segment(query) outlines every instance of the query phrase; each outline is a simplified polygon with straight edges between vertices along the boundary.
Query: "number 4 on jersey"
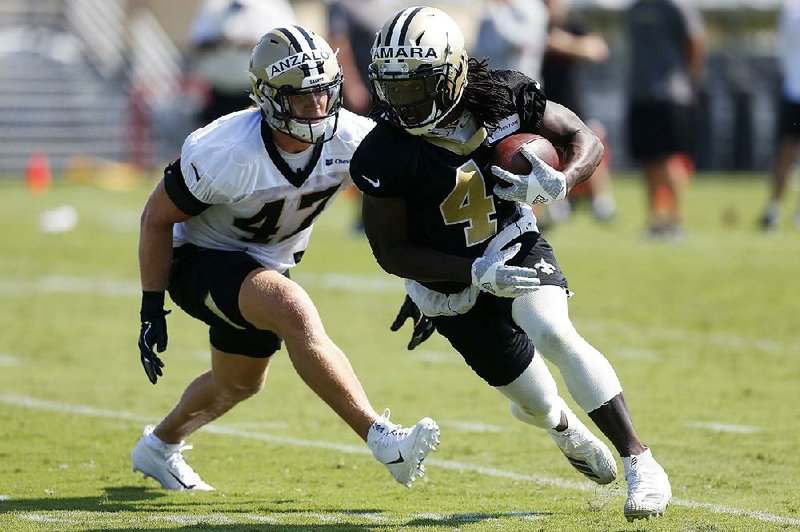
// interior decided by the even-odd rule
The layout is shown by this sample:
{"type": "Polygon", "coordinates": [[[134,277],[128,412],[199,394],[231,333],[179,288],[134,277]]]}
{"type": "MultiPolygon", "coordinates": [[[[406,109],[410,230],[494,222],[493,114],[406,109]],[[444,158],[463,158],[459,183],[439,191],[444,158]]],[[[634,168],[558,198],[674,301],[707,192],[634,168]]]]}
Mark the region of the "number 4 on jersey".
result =
{"type": "Polygon", "coordinates": [[[455,187],[439,206],[442,216],[447,225],[467,223],[464,232],[467,246],[472,246],[480,243],[492,237],[497,232],[497,222],[492,217],[496,212],[494,202],[491,193],[487,193],[484,178],[474,161],[470,160],[457,169],[456,182],[455,187]]]}

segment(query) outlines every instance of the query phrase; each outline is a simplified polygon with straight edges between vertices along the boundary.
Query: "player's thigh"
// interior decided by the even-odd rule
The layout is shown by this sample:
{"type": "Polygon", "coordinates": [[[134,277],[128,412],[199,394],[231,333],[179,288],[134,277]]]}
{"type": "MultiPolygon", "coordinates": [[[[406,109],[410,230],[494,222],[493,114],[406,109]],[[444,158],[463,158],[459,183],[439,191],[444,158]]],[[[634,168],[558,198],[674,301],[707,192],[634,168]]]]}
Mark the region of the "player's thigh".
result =
{"type": "Polygon", "coordinates": [[[644,161],[665,158],[677,153],[690,149],[691,107],[676,104],[669,102],[651,102],[643,103],[635,102],[630,105],[628,113],[628,132],[629,148],[633,157],[639,161],[644,161]]]}
{"type": "Polygon", "coordinates": [[[466,314],[454,316],[444,316],[433,318],[437,331],[444,336],[461,355],[474,372],[489,384],[494,387],[507,385],[515,380],[529,366],[534,354],[534,347],[530,340],[511,318],[511,298],[496,298],[489,294],[480,294],[474,307],[466,314]]]}
{"type": "Polygon", "coordinates": [[[323,332],[322,324],[315,306],[305,290],[292,280],[278,272],[262,269],[251,272],[243,282],[239,296],[239,307],[244,318],[258,328],[273,330],[288,340],[300,336],[312,337],[323,332]]]}
{"type": "Polygon", "coordinates": [[[188,245],[175,249],[168,290],[172,299],[185,312],[208,325],[211,346],[223,352],[239,354],[254,358],[267,358],[280,348],[281,341],[276,333],[265,328],[260,328],[245,319],[239,308],[239,296],[242,285],[252,272],[263,269],[256,261],[243,252],[214,250],[188,245]]]}

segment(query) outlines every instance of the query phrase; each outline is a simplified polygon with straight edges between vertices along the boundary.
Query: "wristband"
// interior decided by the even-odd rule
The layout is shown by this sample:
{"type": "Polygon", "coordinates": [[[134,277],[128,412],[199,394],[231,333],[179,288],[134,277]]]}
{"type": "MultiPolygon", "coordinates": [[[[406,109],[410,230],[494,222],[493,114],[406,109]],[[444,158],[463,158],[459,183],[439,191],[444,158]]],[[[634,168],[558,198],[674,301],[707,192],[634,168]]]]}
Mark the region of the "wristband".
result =
{"type": "Polygon", "coordinates": [[[140,315],[142,321],[146,321],[146,319],[155,315],[165,315],[164,309],[165,293],[164,291],[142,291],[142,299],[140,315]]]}

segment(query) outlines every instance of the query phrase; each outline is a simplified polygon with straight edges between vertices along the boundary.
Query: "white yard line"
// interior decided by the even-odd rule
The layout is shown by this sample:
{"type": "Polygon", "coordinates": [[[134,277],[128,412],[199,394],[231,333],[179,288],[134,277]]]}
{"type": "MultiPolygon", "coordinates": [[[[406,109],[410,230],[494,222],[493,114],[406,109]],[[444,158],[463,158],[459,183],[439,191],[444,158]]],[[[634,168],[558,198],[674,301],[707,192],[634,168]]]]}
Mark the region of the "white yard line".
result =
{"type": "MultiPolygon", "coordinates": [[[[0,403],[9,405],[83,416],[116,419],[122,419],[144,423],[152,421],[152,417],[121,411],[97,408],[87,405],[75,405],[59,402],[9,394],[0,394],[0,403]]],[[[572,489],[582,491],[593,491],[599,488],[588,482],[567,481],[559,478],[525,474],[463,462],[430,458],[426,462],[433,466],[463,472],[471,472],[495,478],[505,478],[565,489],[572,489]]],[[[370,454],[369,450],[363,445],[356,446],[243,431],[217,424],[207,425],[203,430],[211,433],[300,447],[307,447],[332,450],[352,454],[370,454]]],[[[699,501],[680,499],[674,499],[672,505],[703,509],[716,513],[749,517],[758,520],[781,524],[800,525],[800,519],[699,501]]]]}
{"type": "MultiPolygon", "coordinates": [[[[20,279],[8,278],[0,279],[0,297],[26,297],[32,294],[74,294],[113,297],[140,297],[141,291],[139,282],[131,279],[53,275],[32,279],[20,279]]],[[[760,338],[754,338],[730,334],[708,334],[686,329],[669,329],[658,326],[648,326],[636,325],[637,335],[679,343],[689,340],[708,343],[715,346],[754,349],[764,353],[782,355],[800,351],[800,342],[783,342],[760,338]]],[[[364,293],[404,293],[403,283],[387,275],[364,275],[341,273],[330,273],[322,274],[299,272],[292,278],[307,288],[364,293]]],[[[580,325],[591,330],[601,330],[628,337],[632,324],[623,321],[588,319],[578,319],[580,325]]],[[[649,362],[657,362],[661,354],[639,350],[629,350],[621,353],[620,357],[635,358],[649,362]]]]}
{"type": "Polygon", "coordinates": [[[741,425],[730,424],[721,422],[711,421],[687,421],[685,424],[690,427],[709,430],[717,432],[744,434],[756,434],[764,431],[760,427],[741,425]]]}

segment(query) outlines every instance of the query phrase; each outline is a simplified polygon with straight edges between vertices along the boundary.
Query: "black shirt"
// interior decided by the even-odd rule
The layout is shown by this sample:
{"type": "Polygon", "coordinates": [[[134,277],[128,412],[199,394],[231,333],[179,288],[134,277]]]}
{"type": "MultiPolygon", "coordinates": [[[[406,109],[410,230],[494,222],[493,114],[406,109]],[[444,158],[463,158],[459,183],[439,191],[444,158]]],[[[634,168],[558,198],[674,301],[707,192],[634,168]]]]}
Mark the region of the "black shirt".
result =
{"type": "MultiPolygon", "coordinates": [[[[460,144],[414,135],[382,119],[362,142],[352,158],[350,170],[354,182],[361,191],[370,196],[403,198],[407,204],[409,216],[408,234],[412,243],[461,257],[476,258],[482,255],[489,241],[498,231],[517,219],[520,205],[499,199],[493,193],[494,181],[487,167],[492,143],[516,131],[536,132],[540,128],[546,100],[537,82],[515,71],[493,71],[492,75],[500,87],[507,87],[513,95],[514,108],[506,110],[508,118],[501,121],[498,128],[488,131],[481,129],[469,143],[460,144]],[[470,152],[461,154],[465,145],[470,152]]],[[[444,292],[454,292],[458,283],[424,283],[429,287],[444,292]]]]}

